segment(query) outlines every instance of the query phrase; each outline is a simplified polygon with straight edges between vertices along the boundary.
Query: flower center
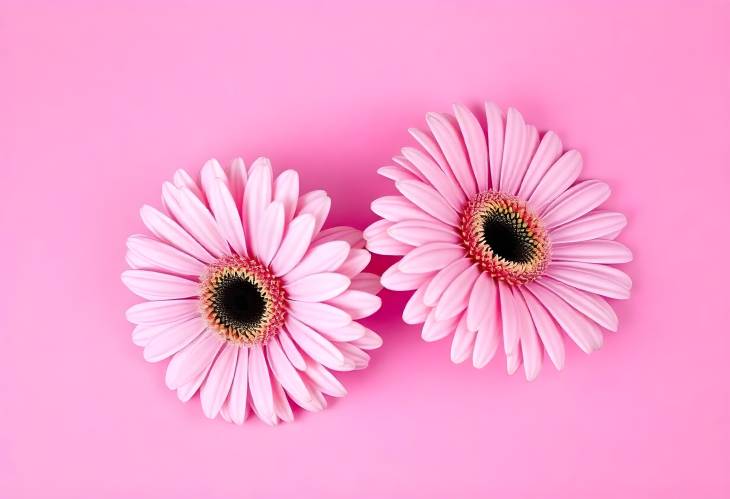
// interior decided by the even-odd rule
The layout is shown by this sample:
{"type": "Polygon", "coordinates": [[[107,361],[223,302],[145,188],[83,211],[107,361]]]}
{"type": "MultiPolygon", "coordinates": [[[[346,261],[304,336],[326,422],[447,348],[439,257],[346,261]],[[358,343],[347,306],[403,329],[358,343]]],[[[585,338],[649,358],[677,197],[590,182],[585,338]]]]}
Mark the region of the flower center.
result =
{"type": "Polygon", "coordinates": [[[550,243],[547,231],[539,218],[530,211],[526,204],[514,196],[489,190],[476,195],[467,202],[461,217],[461,227],[462,241],[470,257],[486,272],[496,279],[503,280],[511,284],[524,284],[534,280],[542,274],[550,259],[550,243]]]}
{"type": "Polygon", "coordinates": [[[229,341],[250,346],[258,344],[266,344],[270,338],[277,334],[285,319],[285,306],[286,296],[281,282],[268,268],[254,259],[233,256],[222,258],[209,265],[201,280],[200,300],[203,313],[212,329],[229,341]]]}

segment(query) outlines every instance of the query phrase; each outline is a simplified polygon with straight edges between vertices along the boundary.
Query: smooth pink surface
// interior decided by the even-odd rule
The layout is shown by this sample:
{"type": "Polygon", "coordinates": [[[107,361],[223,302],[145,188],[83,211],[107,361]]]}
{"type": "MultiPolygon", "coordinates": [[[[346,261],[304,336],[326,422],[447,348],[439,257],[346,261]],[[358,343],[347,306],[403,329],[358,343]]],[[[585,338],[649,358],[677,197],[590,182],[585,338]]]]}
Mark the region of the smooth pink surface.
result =
{"type": "MultiPolygon", "coordinates": [[[[447,6],[429,2],[345,7],[337,3],[306,8],[281,4],[153,6],[138,1],[121,6],[1,2],[0,15],[0,142],[3,297],[0,303],[0,497],[385,497],[726,497],[730,492],[728,357],[728,188],[730,184],[730,8],[726,2],[630,4],[610,7],[570,2],[544,4],[479,2],[447,6]],[[351,393],[320,414],[298,413],[295,423],[271,429],[254,419],[242,427],[205,419],[197,401],[182,405],[163,383],[164,364],[147,364],[131,341],[123,310],[138,301],[120,282],[126,235],[144,230],[137,211],[144,202],[158,204],[161,183],[180,167],[195,171],[210,157],[270,155],[276,169],[299,168],[305,188],[325,187],[333,198],[332,224],[368,225],[370,200],[388,191],[389,181],[374,174],[402,145],[411,144],[406,127],[422,125],[426,110],[449,111],[451,102],[462,102],[476,110],[485,98],[520,108],[528,121],[556,131],[567,146],[580,149],[585,159],[584,176],[609,181],[614,193],[606,207],[624,211],[631,221],[620,239],[634,249],[635,261],[624,267],[635,280],[632,300],[615,304],[622,324],[591,357],[568,345],[566,370],[558,374],[548,365],[534,383],[506,375],[503,354],[482,371],[449,362],[449,341],[426,344],[397,318],[408,294],[385,293],[386,306],[368,323],[386,339],[367,370],[341,376],[351,393]]],[[[375,268],[384,268],[389,259],[377,258],[375,268]]]]}

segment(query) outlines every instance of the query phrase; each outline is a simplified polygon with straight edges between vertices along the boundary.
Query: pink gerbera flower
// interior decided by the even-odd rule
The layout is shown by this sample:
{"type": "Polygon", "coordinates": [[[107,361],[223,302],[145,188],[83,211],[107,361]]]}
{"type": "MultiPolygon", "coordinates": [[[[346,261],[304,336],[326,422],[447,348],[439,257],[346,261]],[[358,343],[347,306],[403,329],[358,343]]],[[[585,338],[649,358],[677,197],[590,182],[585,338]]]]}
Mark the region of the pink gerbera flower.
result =
{"type": "Polygon", "coordinates": [[[623,214],[595,209],[611,194],[607,184],[593,180],[577,181],[583,162],[576,150],[563,151],[558,135],[548,131],[540,138],[535,126],[526,124],[518,111],[509,108],[505,121],[497,105],[486,103],[486,134],[476,117],[463,106],[454,106],[456,126],[444,115],[429,112],[426,120],[433,135],[415,129],[409,130],[422,148],[405,147],[394,159],[396,165],[379,168],[379,173],[393,180],[401,195],[381,197],[372,203],[372,210],[383,218],[364,230],[368,248],[375,253],[403,256],[381,276],[384,287],[394,290],[415,290],[402,314],[406,324],[423,323],[422,338],[431,342],[453,334],[451,359],[459,364],[471,355],[475,367],[484,367],[493,357],[500,342],[504,345],[510,375],[523,363],[527,379],[535,379],[541,367],[543,347],[558,370],[564,366],[563,332],[587,353],[603,346],[601,327],[615,332],[619,321],[605,298],[628,299],[632,280],[623,272],[610,265],[631,261],[630,249],[614,240],[627,222],[623,214]]]}
{"type": "Polygon", "coordinates": [[[147,205],[141,209],[141,219],[154,236],[134,235],[127,240],[127,261],[132,270],[123,271],[122,280],[132,292],[150,301],[130,307],[126,317],[135,325],[133,342],[144,348],[144,358],[152,363],[171,357],[166,373],[166,383],[185,402],[199,390],[204,415],[213,419],[219,412],[225,420],[243,423],[249,406],[267,425],[294,418],[289,400],[309,411],[320,411],[327,405],[323,394],[341,398],[347,391],[331,372],[366,368],[370,356],[364,351],[380,347],[381,337],[354,320],[369,316],[380,307],[378,276],[362,272],[371,259],[359,231],[345,226],[320,231],[329,212],[331,200],[321,189],[299,196],[298,173],[288,169],[273,180],[269,160],[260,157],[247,172],[242,160],[236,159],[226,171],[213,159],[202,168],[200,184],[181,169],[163,187],[163,201],[167,215],[147,205]]]}

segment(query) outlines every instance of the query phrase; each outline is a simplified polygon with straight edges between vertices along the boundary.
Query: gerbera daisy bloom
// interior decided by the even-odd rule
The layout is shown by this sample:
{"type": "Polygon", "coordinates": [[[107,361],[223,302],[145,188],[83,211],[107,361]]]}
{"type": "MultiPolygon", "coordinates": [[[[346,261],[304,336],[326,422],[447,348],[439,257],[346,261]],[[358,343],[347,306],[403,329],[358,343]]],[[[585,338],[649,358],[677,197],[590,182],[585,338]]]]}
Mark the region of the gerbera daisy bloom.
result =
{"type": "Polygon", "coordinates": [[[324,396],[343,397],[347,391],[331,372],[361,369],[368,365],[369,356],[365,351],[381,346],[381,337],[356,321],[374,313],[380,306],[378,275],[362,272],[371,259],[360,231],[345,226],[321,230],[330,209],[331,200],[321,189],[300,195],[298,173],[289,169],[273,179],[270,161],[259,157],[248,171],[241,159],[235,159],[227,170],[214,160],[205,163],[198,183],[182,169],[176,172],[172,182],[164,183],[162,197],[166,214],[148,205],[141,208],[141,218],[153,236],[133,235],[127,239],[127,261],[132,270],[123,271],[122,280],[131,291],[148,301],[130,307],[126,318],[136,325],[131,339],[144,349],[144,358],[152,363],[171,357],[164,381],[185,402],[199,390],[204,414],[211,419],[217,415],[239,424],[245,420],[249,406],[267,425],[294,419],[289,400],[309,411],[320,411],[327,405],[324,396]]]}
{"type": "Polygon", "coordinates": [[[587,353],[603,346],[601,327],[615,332],[618,325],[617,315],[605,298],[628,299],[632,280],[623,272],[610,265],[631,261],[631,250],[615,240],[627,221],[622,213],[597,209],[611,193],[606,183],[593,180],[578,181],[582,166],[581,154],[574,150],[563,152],[561,141],[553,131],[542,135],[514,109],[507,110],[506,121],[496,104],[486,103],[486,134],[475,115],[461,105],[454,106],[455,122],[444,114],[428,113],[429,134],[415,128],[409,131],[422,148],[406,147],[394,159],[395,165],[380,168],[378,173],[394,181],[400,195],[383,196],[372,203],[372,210],[382,218],[364,231],[371,252],[402,257],[382,275],[381,282],[388,290],[415,291],[403,311],[403,320],[409,324],[422,324],[422,339],[431,342],[453,334],[451,359],[458,364],[471,356],[475,367],[484,367],[493,357],[501,341],[507,358],[507,370],[512,375],[523,362],[527,379],[533,380],[541,369],[543,348],[558,370],[564,367],[563,332],[587,353]]]}

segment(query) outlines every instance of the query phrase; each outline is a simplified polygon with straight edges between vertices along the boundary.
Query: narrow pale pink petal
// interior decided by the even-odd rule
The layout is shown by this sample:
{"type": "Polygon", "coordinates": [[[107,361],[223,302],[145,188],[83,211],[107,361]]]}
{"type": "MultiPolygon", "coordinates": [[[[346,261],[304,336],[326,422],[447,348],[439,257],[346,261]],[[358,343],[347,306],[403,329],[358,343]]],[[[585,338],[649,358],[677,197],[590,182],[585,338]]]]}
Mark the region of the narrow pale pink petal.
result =
{"type": "Polygon", "coordinates": [[[230,254],[230,250],[226,241],[222,235],[219,227],[209,210],[188,188],[183,188],[178,191],[178,198],[182,212],[176,216],[181,223],[211,254],[218,257],[230,254]]]}
{"type": "Polygon", "coordinates": [[[258,345],[250,348],[248,367],[248,381],[253,405],[258,416],[267,424],[272,425],[276,424],[276,417],[274,406],[273,395],[269,371],[262,347],[258,345]]]}
{"type": "Polygon", "coordinates": [[[511,286],[502,281],[498,281],[498,289],[502,327],[502,333],[505,353],[508,357],[517,353],[520,331],[520,322],[518,312],[515,303],[515,299],[512,292],[511,286]]]}
{"type": "Polygon", "coordinates": [[[484,131],[475,116],[465,106],[456,104],[453,107],[455,114],[469,157],[469,162],[477,184],[477,192],[482,192],[488,190],[488,156],[487,145],[484,131]]]}
{"type": "Polygon", "coordinates": [[[242,424],[246,418],[248,406],[248,370],[249,348],[241,346],[238,353],[237,358],[236,367],[229,395],[228,406],[230,416],[232,421],[237,424],[242,424]]]}
{"type": "Polygon", "coordinates": [[[229,168],[228,174],[230,191],[239,212],[240,214],[243,200],[243,195],[247,181],[248,176],[245,164],[242,158],[238,157],[233,160],[229,168]]]}
{"type": "Polygon", "coordinates": [[[244,221],[244,231],[247,238],[247,242],[248,248],[252,248],[251,244],[256,234],[258,234],[258,228],[262,221],[264,212],[271,202],[272,192],[272,179],[273,175],[270,161],[266,158],[258,158],[251,167],[248,179],[245,186],[242,205],[245,216],[244,221]]]}
{"type": "MultiPolygon", "coordinates": [[[[204,204],[211,199],[211,192],[215,183],[219,180],[223,182],[227,189],[228,187],[228,182],[227,175],[225,171],[217,160],[211,159],[206,162],[203,166],[200,173],[200,178],[203,189],[205,193],[205,197],[198,196],[204,204]]],[[[195,192],[192,188],[191,191],[195,192]]]]}
{"type": "Polygon", "coordinates": [[[279,175],[274,182],[273,193],[273,200],[280,202],[284,209],[285,221],[287,224],[293,219],[297,206],[299,194],[299,174],[294,170],[286,170],[279,175]]]}
{"type": "Polygon", "coordinates": [[[633,256],[631,250],[623,244],[616,241],[601,239],[563,244],[556,244],[552,246],[551,254],[551,258],[556,261],[574,261],[592,263],[615,264],[631,262],[633,256]]]}
{"type": "Polygon", "coordinates": [[[154,266],[154,269],[183,275],[199,275],[205,270],[205,264],[196,259],[184,252],[166,243],[160,241],[154,238],[142,235],[132,235],[127,240],[127,248],[132,252],[138,254],[144,259],[154,266]]]}
{"type": "Polygon", "coordinates": [[[207,323],[200,315],[187,320],[168,324],[155,335],[144,348],[144,358],[149,362],[157,362],[169,357],[182,349],[200,335],[207,328],[207,323]]]}
{"type": "Polygon", "coordinates": [[[344,397],[347,393],[347,391],[340,381],[330,372],[321,365],[314,361],[310,361],[307,363],[306,372],[310,380],[323,392],[328,395],[335,397],[344,397]]]}
{"type": "Polygon", "coordinates": [[[312,397],[312,401],[307,404],[300,404],[301,407],[306,410],[312,412],[318,412],[324,410],[327,406],[327,402],[319,388],[315,385],[313,381],[307,375],[306,379],[303,379],[312,397]]]}
{"type": "Polygon", "coordinates": [[[371,253],[365,249],[351,249],[346,260],[337,270],[337,272],[346,276],[349,278],[353,277],[363,271],[371,261],[371,253]]]}
{"type": "Polygon", "coordinates": [[[382,176],[394,181],[395,182],[406,180],[420,180],[420,177],[417,176],[410,171],[400,166],[384,166],[377,169],[377,173],[382,176]]]}
{"type": "Polygon", "coordinates": [[[471,196],[477,192],[477,185],[472,170],[468,164],[464,148],[458,133],[446,117],[438,113],[428,113],[426,118],[427,122],[447,161],[455,177],[466,195],[471,196]]]}
{"type": "Polygon", "coordinates": [[[351,317],[347,313],[336,307],[323,303],[311,303],[295,301],[291,301],[288,305],[290,314],[306,324],[316,329],[335,328],[347,326],[351,321],[351,317]]]}
{"type": "Polygon", "coordinates": [[[629,299],[632,283],[630,277],[622,271],[614,267],[600,264],[573,262],[552,262],[546,271],[546,275],[566,284],[593,293],[611,298],[622,299],[629,299]]]}
{"type": "Polygon", "coordinates": [[[281,385],[278,381],[275,376],[270,378],[271,382],[275,414],[282,422],[292,422],[294,418],[293,412],[291,406],[281,385]]]}
{"type": "Polygon", "coordinates": [[[367,240],[367,248],[370,252],[381,255],[400,256],[405,255],[413,249],[412,245],[402,243],[389,235],[387,232],[382,232],[367,240]]]}
{"type": "Polygon", "coordinates": [[[362,337],[355,340],[351,341],[352,344],[363,350],[372,350],[382,347],[383,341],[381,337],[373,331],[365,327],[366,333],[362,337]]]}
{"type": "Polygon", "coordinates": [[[505,132],[504,147],[500,178],[500,191],[510,194],[516,193],[521,178],[518,178],[521,172],[518,171],[518,164],[526,144],[527,132],[526,125],[522,116],[515,108],[509,108],[507,112],[505,132]]]}
{"type": "Polygon", "coordinates": [[[391,196],[384,196],[377,199],[371,203],[371,208],[373,212],[385,219],[395,222],[406,220],[417,220],[436,221],[433,217],[420,208],[415,205],[403,196],[397,195],[391,196]]]}
{"type": "Polygon", "coordinates": [[[161,331],[168,327],[168,324],[140,324],[133,329],[132,336],[132,341],[136,346],[144,347],[161,331]]]}
{"type": "Polygon", "coordinates": [[[533,381],[537,376],[541,370],[543,353],[536,328],[521,292],[518,288],[513,294],[515,307],[521,324],[519,333],[520,337],[520,343],[525,374],[527,381],[533,381]]]}
{"type": "Polygon", "coordinates": [[[500,181],[504,143],[504,122],[502,112],[496,104],[491,102],[486,102],[485,107],[487,126],[488,152],[489,157],[490,185],[491,189],[496,189],[500,185],[500,181]]]}
{"type": "Polygon", "coordinates": [[[141,208],[140,213],[143,222],[150,231],[160,239],[166,241],[180,250],[206,263],[214,261],[213,256],[206,250],[187,232],[176,222],[151,206],[146,205],[141,208]]]}
{"type": "Polygon", "coordinates": [[[190,299],[159,301],[146,301],[132,306],[126,312],[126,317],[128,321],[134,324],[144,324],[148,325],[161,324],[192,318],[200,313],[199,299],[190,299]]]}
{"type": "Polygon", "coordinates": [[[291,364],[296,368],[300,370],[305,370],[305,362],[301,353],[285,329],[282,328],[277,335],[281,346],[291,364]]]}
{"type": "Polygon", "coordinates": [[[558,136],[553,131],[549,131],[543,136],[535,153],[530,162],[517,194],[522,199],[529,199],[538,184],[548,170],[562,154],[562,144],[558,136]]]}
{"type": "Polygon", "coordinates": [[[379,293],[383,287],[380,282],[380,278],[378,275],[371,273],[363,272],[351,279],[351,284],[350,289],[369,293],[374,295],[379,293]]]}
{"type": "Polygon", "coordinates": [[[395,223],[384,219],[380,219],[366,227],[363,233],[364,238],[368,241],[381,235],[386,233],[389,228],[395,223]]]}
{"type": "Polygon", "coordinates": [[[412,175],[415,179],[423,181],[428,181],[425,177],[413,163],[407,158],[403,155],[396,155],[392,157],[393,162],[402,170],[412,175]]]}
{"type": "Polygon", "coordinates": [[[430,307],[435,307],[446,289],[455,279],[469,268],[471,264],[470,260],[466,258],[461,258],[454,261],[440,270],[429,283],[427,287],[423,298],[424,304],[430,307]]]}
{"type": "Polygon", "coordinates": [[[211,419],[215,418],[220,411],[230,391],[236,368],[238,353],[238,347],[232,343],[228,343],[223,348],[219,355],[214,362],[206,380],[201,390],[201,403],[205,416],[211,419]]]}
{"type": "Polygon", "coordinates": [[[407,248],[420,246],[432,242],[445,242],[458,243],[460,239],[456,231],[452,228],[444,224],[437,222],[431,222],[419,220],[413,220],[411,221],[404,221],[393,224],[387,230],[387,234],[394,239],[403,243],[407,248]]]}
{"type": "Polygon", "coordinates": [[[341,309],[347,313],[355,320],[361,319],[370,316],[380,309],[382,302],[381,298],[372,294],[366,292],[348,289],[334,298],[327,300],[328,303],[341,309]]]}
{"type": "Polygon", "coordinates": [[[210,364],[215,357],[225,341],[215,333],[208,329],[183,349],[174,355],[167,368],[165,380],[168,388],[175,389],[189,382],[194,378],[210,364]]]}
{"type": "Polygon", "coordinates": [[[288,281],[295,280],[315,273],[335,271],[346,259],[350,250],[350,246],[347,242],[341,241],[330,241],[310,248],[298,264],[289,272],[285,275],[288,281]]]}
{"type": "Polygon", "coordinates": [[[124,284],[134,293],[143,298],[150,300],[165,300],[194,297],[198,295],[199,283],[182,277],[151,271],[133,269],[124,271],[121,277],[124,284]]]}
{"type": "MultiPolygon", "coordinates": [[[[369,364],[370,356],[367,352],[350,343],[334,342],[334,344],[342,353],[344,355],[346,364],[352,365],[354,370],[358,370],[366,368],[369,364]]],[[[346,368],[342,370],[352,370],[347,368],[346,368]]]]}
{"type": "Polygon", "coordinates": [[[327,242],[339,240],[347,242],[352,248],[365,248],[365,242],[362,231],[346,226],[337,226],[320,231],[315,237],[313,241],[317,244],[322,244],[327,242]]]}
{"type": "Polygon", "coordinates": [[[600,205],[609,197],[611,192],[609,186],[602,182],[594,180],[587,180],[579,183],[573,186],[565,192],[546,208],[542,218],[545,225],[549,228],[555,227],[571,221],[589,212],[600,205]]]}
{"type": "Polygon", "coordinates": [[[452,361],[453,362],[458,364],[463,362],[472,354],[474,342],[476,335],[476,331],[471,331],[467,328],[466,321],[466,315],[463,314],[457,326],[452,343],[450,356],[452,361]]]}
{"type": "Polygon", "coordinates": [[[353,320],[346,326],[339,328],[324,329],[318,332],[328,339],[334,342],[346,342],[353,341],[360,338],[366,334],[367,329],[359,323],[353,320]]]}
{"type": "Polygon", "coordinates": [[[589,293],[550,278],[546,276],[535,283],[541,285],[552,291],[574,308],[588,317],[603,327],[611,331],[616,331],[618,328],[618,318],[615,312],[609,303],[602,297],[593,293],[589,293]]]}
{"type": "Polygon", "coordinates": [[[446,160],[439,146],[430,134],[416,128],[409,128],[408,131],[431,157],[435,161],[442,171],[447,172],[452,176],[451,169],[448,165],[446,160]]]}
{"type": "Polygon", "coordinates": [[[471,331],[476,331],[482,321],[486,316],[489,304],[495,301],[497,291],[494,279],[486,273],[481,273],[475,283],[470,295],[466,314],[467,318],[467,328],[471,331]]]}
{"type": "Polygon", "coordinates": [[[626,225],[627,221],[624,215],[616,212],[596,210],[573,221],[560,226],[550,231],[550,239],[555,244],[577,242],[595,239],[614,239],[622,230],[626,225]]]}
{"type": "Polygon", "coordinates": [[[210,186],[207,190],[209,202],[220,232],[233,249],[238,255],[247,256],[247,249],[243,225],[236,203],[225,182],[221,178],[217,178],[210,181],[210,186]]]}
{"type": "Polygon", "coordinates": [[[425,285],[419,288],[418,288],[405,305],[402,315],[403,321],[408,324],[416,324],[423,323],[430,312],[432,308],[425,304],[423,299],[426,289],[425,285]]]}
{"type": "Polygon", "coordinates": [[[561,334],[550,315],[535,297],[527,291],[520,290],[520,293],[525,301],[533,323],[546,352],[557,369],[562,370],[565,363],[565,345],[561,334]]]}
{"type": "Polygon", "coordinates": [[[288,359],[285,354],[276,338],[273,338],[267,345],[266,349],[270,367],[272,372],[278,381],[291,396],[295,400],[309,401],[312,398],[300,375],[288,359]]]}
{"type": "Polygon", "coordinates": [[[308,302],[317,302],[329,300],[339,295],[349,287],[350,283],[350,279],[345,275],[338,273],[329,272],[325,273],[312,274],[292,282],[286,282],[285,287],[288,297],[293,300],[308,302]]]}
{"type": "Polygon", "coordinates": [[[345,362],[344,356],[332,343],[303,322],[290,315],[287,319],[286,324],[286,328],[294,342],[305,352],[315,360],[328,367],[335,369],[341,368],[345,362]]]}
{"type": "Polygon", "coordinates": [[[473,366],[477,368],[482,368],[488,364],[494,356],[498,348],[501,339],[502,323],[500,316],[500,309],[497,290],[495,285],[495,291],[489,295],[488,300],[482,305],[486,310],[484,317],[479,325],[474,345],[472,360],[473,366]]]}
{"type": "Polygon", "coordinates": [[[382,274],[381,281],[382,284],[385,288],[396,291],[403,291],[414,290],[429,280],[433,274],[432,272],[419,274],[413,273],[405,273],[398,269],[400,262],[398,262],[390,267],[382,274]]]}
{"type": "Polygon", "coordinates": [[[422,176],[425,182],[430,183],[433,187],[447,202],[452,208],[458,211],[466,200],[466,196],[454,178],[445,172],[430,158],[424,153],[418,149],[410,147],[405,147],[401,151],[422,176]]]}
{"type": "Polygon", "coordinates": [[[180,386],[176,390],[177,396],[180,401],[186,402],[192,398],[201,386],[207,377],[212,365],[214,358],[210,358],[209,362],[204,367],[192,380],[180,386]]]}
{"type": "Polygon", "coordinates": [[[280,246],[271,264],[275,274],[280,277],[291,271],[296,265],[300,263],[303,257],[309,248],[314,233],[315,221],[314,217],[308,213],[295,217],[289,224],[280,246]]]}
{"type": "Polygon", "coordinates": [[[188,172],[182,169],[178,169],[173,175],[173,185],[179,188],[185,187],[192,191],[201,201],[205,202],[206,198],[205,195],[198,185],[188,172]]]}
{"type": "Polygon", "coordinates": [[[543,176],[528,199],[528,203],[535,212],[540,213],[545,206],[556,198],[575,182],[579,175],[582,169],[582,158],[579,152],[575,150],[570,150],[562,155],[543,176]]]}
{"type": "Polygon", "coordinates": [[[265,265],[269,265],[274,257],[281,244],[284,228],[284,209],[281,203],[277,201],[273,201],[266,209],[255,233],[252,243],[252,249],[255,256],[265,265]]]}
{"type": "Polygon", "coordinates": [[[532,284],[525,286],[541,304],[545,307],[567,335],[585,352],[589,353],[602,347],[602,334],[596,325],[591,321],[571,307],[567,303],[550,291],[543,287],[532,284]]]}
{"type": "Polygon", "coordinates": [[[459,314],[458,316],[443,320],[438,320],[436,317],[435,310],[432,310],[428,315],[422,329],[421,336],[424,341],[431,342],[439,340],[453,333],[460,319],[459,314]]]}
{"type": "Polygon", "coordinates": [[[477,264],[473,264],[455,278],[445,290],[436,307],[435,312],[437,320],[444,320],[455,316],[466,309],[469,301],[469,297],[475,282],[480,274],[477,264]]]}
{"type": "Polygon", "coordinates": [[[403,257],[398,266],[402,272],[420,274],[435,271],[442,269],[457,259],[463,259],[465,255],[463,247],[452,243],[437,242],[424,245],[414,249],[408,254],[403,257]]]}
{"type": "Polygon", "coordinates": [[[303,202],[304,197],[300,198],[300,206],[296,214],[298,215],[309,213],[315,218],[315,224],[314,233],[316,234],[320,231],[326,220],[331,207],[331,198],[325,194],[324,196],[318,195],[306,200],[303,202]]]}

